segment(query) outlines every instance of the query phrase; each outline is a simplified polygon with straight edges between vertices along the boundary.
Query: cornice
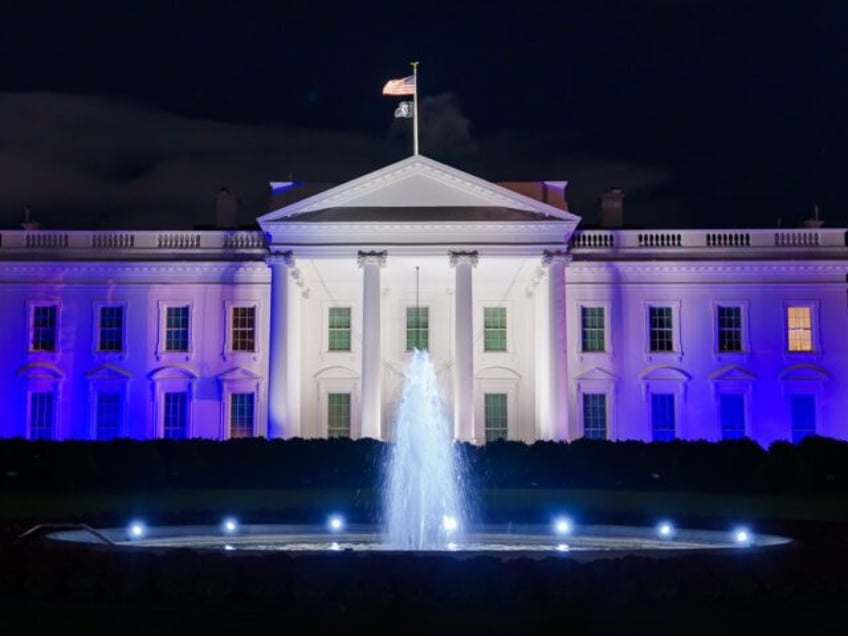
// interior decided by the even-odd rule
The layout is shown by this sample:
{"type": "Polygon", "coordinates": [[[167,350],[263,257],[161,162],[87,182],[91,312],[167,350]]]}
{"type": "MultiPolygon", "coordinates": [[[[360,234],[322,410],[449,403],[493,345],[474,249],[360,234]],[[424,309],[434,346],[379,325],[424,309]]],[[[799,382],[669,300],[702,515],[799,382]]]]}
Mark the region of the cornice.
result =
{"type": "Polygon", "coordinates": [[[235,263],[174,261],[170,262],[123,262],[27,261],[23,262],[4,262],[0,272],[0,282],[11,283],[21,283],[60,284],[72,282],[78,284],[102,284],[106,281],[118,283],[125,282],[163,283],[176,282],[268,282],[270,270],[264,262],[243,262],[235,263]]]}

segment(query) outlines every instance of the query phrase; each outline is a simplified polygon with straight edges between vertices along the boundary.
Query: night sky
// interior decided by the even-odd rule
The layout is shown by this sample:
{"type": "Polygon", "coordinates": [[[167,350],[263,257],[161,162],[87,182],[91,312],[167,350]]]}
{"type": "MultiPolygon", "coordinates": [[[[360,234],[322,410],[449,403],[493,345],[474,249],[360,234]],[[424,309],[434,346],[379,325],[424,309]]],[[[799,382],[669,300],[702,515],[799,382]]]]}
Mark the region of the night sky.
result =
{"type": "Polygon", "coordinates": [[[77,229],[187,227],[214,222],[214,194],[226,184],[243,199],[242,222],[249,224],[264,211],[269,180],[341,182],[411,154],[410,122],[392,117],[398,99],[380,95],[384,81],[410,73],[409,61],[420,61],[421,153],[491,180],[567,179],[570,207],[589,227],[597,222],[597,198],[609,186],[625,192],[625,223],[653,227],[792,227],[811,215],[816,202],[826,226],[848,226],[848,194],[843,186],[848,166],[848,4],[845,0],[562,0],[546,2],[224,2],[124,2],[14,2],[0,11],[0,228],[17,228],[27,204],[45,227],[77,229]]]}

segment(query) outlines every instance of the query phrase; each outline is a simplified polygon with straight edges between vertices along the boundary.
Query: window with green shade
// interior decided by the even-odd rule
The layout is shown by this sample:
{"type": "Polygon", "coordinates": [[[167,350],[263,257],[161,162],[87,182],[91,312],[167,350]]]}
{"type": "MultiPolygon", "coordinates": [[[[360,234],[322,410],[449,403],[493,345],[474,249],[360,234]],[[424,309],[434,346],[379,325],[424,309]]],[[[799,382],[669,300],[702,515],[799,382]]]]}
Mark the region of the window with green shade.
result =
{"type": "Polygon", "coordinates": [[[485,433],[486,442],[501,440],[507,440],[508,434],[507,394],[503,393],[486,393],[484,396],[484,411],[485,433]]]}
{"type": "Polygon", "coordinates": [[[742,334],[742,311],[741,307],[735,306],[718,306],[717,311],[718,345],[719,352],[741,352],[743,349],[742,334]]]}
{"type": "Polygon", "coordinates": [[[330,438],[347,437],[351,437],[351,397],[350,393],[329,393],[327,397],[328,411],[328,425],[327,436],[330,438]]]}
{"type": "Polygon", "coordinates": [[[179,351],[183,352],[189,350],[189,332],[190,310],[189,306],[174,306],[166,308],[165,351],[179,351]]]}
{"type": "Polygon", "coordinates": [[[406,350],[411,351],[416,349],[423,350],[429,350],[429,307],[406,307],[406,350]]]}
{"type": "Polygon", "coordinates": [[[329,351],[351,351],[351,307],[329,307],[328,326],[328,347],[329,351]]]}
{"type": "Polygon", "coordinates": [[[652,352],[669,352],[674,350],[673,325],[672,307],[652,306],[649,309],[649,350],[652,352]]]}
{"type": "Polygon", "coordinates": [[[252,437],[254,433],[255,394],[251,392],[247,393],[235,393],[231,394],[230,408],[230,438],[241,438],[252,437]]]}
{"type": "Polygon", "coordinates": [[[603,393],[584,393],[582,396],[584,437],[591,439],[607,439],[607,396],[603,393]]]}
{"type": "Polygon", "coordinates": [[[484,310],[484,351],[507,351],[507,319],[505,307],[486,307],[484,310]]]}
{"type": "Polygon", "coordinates": [[[581,307],[581,347],[583,352],[603,352],[605,349],[605,313],[603,307],[581,307]]]}

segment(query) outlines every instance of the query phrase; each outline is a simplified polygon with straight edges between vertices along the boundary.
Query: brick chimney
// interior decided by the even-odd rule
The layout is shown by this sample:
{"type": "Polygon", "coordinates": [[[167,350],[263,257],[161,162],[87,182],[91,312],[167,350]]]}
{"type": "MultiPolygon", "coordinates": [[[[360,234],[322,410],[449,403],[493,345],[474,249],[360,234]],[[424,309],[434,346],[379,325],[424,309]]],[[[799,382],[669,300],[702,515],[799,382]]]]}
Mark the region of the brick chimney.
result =
{"type": "Polygon", "coordinates": [[[240,199],[232,193],[229,186],[222,186],[216,196],[216,227],[221,228],[236,228],[238,225],[238,215],[240,207],[240,199]]]}
{"type": "Polygon", "coordinates": [[[619,228],[623,226],[623,194],[621,190],[617,188],[612,188],[602,194],[600,200],[600,226],[606,228],[619,228]]]}

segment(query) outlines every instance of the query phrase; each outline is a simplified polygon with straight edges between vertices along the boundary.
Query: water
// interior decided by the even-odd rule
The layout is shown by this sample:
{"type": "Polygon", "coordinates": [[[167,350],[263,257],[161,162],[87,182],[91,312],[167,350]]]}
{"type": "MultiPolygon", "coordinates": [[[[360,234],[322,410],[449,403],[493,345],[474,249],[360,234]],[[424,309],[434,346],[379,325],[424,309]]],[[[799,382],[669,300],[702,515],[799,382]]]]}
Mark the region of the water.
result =
{"type": "Polygon", "coordinates": [[[407,371],[387,464],[384,491],[383,528],[384,541],[391,549],[410,550],[439,550],[452,549],[462,544],[469,517],[467,509],[469,498],[463,486],[463,472],[458,451],[453,441],[452,426],[441,397],[434,366],[427,351],[416,350],[407,371]]]}

